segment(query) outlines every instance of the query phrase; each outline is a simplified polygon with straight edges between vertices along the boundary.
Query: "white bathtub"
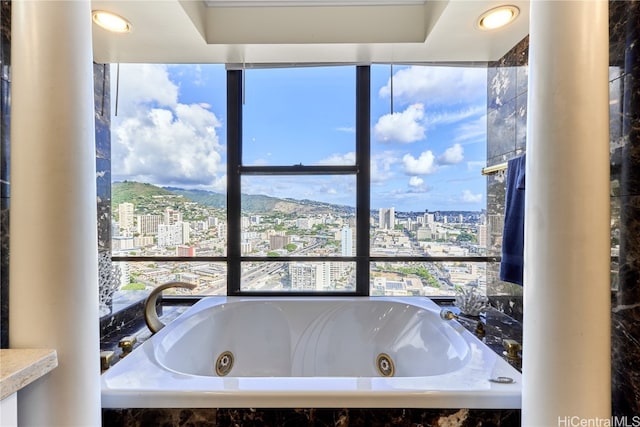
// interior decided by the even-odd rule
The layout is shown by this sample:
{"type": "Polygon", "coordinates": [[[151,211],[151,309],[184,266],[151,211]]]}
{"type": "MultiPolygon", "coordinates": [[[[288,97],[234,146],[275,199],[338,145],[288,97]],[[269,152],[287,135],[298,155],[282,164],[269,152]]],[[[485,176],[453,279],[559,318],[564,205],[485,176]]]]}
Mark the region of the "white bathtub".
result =
{"type": "Polygon", "coordinates": [[[102,375],[102,408],[204,407],[335,408],[359,407],[434,408],[521,408],[521,374],[458,323],[440,319],[438,306],[427,298],[355,297],[268,297],[207,297],[198,302],[102,375]],[[491,381],[499,378],[510,383],[491,381]]]}

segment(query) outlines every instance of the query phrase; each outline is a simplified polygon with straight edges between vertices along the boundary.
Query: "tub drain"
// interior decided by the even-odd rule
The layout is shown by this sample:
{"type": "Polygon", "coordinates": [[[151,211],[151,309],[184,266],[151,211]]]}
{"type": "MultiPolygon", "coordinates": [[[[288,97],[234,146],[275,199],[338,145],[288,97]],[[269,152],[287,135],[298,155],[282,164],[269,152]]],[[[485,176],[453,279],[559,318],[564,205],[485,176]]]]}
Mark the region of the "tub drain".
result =
{"type": "Polygon", "coordinates": [[[225,376],[229,373],[233,366],[234,358],[233,354],[229,351],[225,351],[218,356],[215,366],[217,376],[225,376]]]}
{"type": "Polygon", "coordinates": [[[376,366],[379,373],[383,376],[393,376],[395,372],[394,364],[390,356],[384,353],[380,353],[376,359],[376,366]]]}

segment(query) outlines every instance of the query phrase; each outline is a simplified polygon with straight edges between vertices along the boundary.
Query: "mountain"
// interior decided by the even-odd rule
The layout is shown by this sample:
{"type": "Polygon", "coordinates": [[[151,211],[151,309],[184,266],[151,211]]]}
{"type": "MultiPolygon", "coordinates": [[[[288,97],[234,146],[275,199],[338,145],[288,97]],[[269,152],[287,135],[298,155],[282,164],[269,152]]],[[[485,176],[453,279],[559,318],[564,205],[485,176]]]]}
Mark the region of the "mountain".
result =
{"type": "Polygon", "coordinates": [[[112,184],[112,206],[116,206],[127,201],[136,205],[145,204],[155,196],[168,196],[174,194],[170,191],[147,183],[141,183],[133,181],[124,181],[122,182],[117,182],[112,184]]]}
{"type": "Polygon", "coordinates": [[[204,190],[189,190],[176,187],[163,187],[163,189],[171,192],[172,193],[181,195],[190,200],[206,206],[223,209],[226,208],[226,195],[224,194],[212,192],[204,190]]]}
{"type": "MultiPolygon", "coordinates": [[[[287,214],[304,214],[325,213],[329,210],[342,213],[354,213],[356,209],[348,207],[309,200],[282,199],[263,195],[256,195],[242,194],[241,199],[242,211],[247,212],[258,213],[279,212],[287,214]]],[[[181,195],[190,200],[210,207],[226,209],[226,195],[204,190],[195,190],[183,189],[175,187],[162,187],[173,193],[181,195]]]]}
{"type": "MultiPolygon", "coordinates": [[[[149,184],[130,181],[117,182],[112,185],[112,204],[115,208],[119,203],[130,202],[136,204],[136,210],[140,206],[148,206],[156,203],[154,199],[159,196],[176,197],[176,202],[194,202],[211,208],[226,209],[226,195],[219,193],[203,190],[184,189],[176,187],[159,187],[149,184]]],[[[241,194],[242,211],[257,214],[279,212],[292,215],[300,215],[324,213],[328,211],[345,214],[355,214],[355,208],[309,200],[282,199],[268,196],[241,194]]]]}

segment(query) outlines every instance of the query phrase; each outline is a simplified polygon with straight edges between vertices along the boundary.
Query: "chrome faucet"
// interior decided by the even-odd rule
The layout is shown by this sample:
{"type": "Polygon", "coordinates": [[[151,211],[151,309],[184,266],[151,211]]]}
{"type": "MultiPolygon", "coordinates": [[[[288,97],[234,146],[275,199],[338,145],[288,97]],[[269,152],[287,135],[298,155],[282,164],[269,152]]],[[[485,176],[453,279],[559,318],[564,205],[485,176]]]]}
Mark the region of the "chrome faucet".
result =
{"type": "Polygon", "coordinates": [[[184,288],[193,290],[197,285],[184,282],[172,281],[158,286],[151,291],[145,302],[145,306],[144,315],[146,324],[153,334],[154,334],[163,328],[166,325],[160,321],[157,314],[156,307],[157,299],[163,290],[170,288],[184,288]]]}

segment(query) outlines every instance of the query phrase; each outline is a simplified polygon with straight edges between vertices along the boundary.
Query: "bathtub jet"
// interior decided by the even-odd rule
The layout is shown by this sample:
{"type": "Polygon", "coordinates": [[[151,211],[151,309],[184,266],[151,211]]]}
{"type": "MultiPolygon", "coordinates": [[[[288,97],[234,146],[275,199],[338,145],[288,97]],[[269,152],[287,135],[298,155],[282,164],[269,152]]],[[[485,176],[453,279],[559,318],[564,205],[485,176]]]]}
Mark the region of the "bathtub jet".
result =
{"type": "Polygon", "coordinates": [[[442,320],[438,305],[426,298],[401,297],[205,297],[102,375],[102,404],[103,408],[206,407],[332,407],[490,408],[495,409],[521,408],[521,374],[457,322],[442,320]],[[508,383],[495,378],[509,378],[508,383]]]}

